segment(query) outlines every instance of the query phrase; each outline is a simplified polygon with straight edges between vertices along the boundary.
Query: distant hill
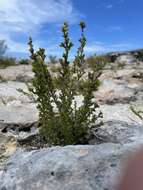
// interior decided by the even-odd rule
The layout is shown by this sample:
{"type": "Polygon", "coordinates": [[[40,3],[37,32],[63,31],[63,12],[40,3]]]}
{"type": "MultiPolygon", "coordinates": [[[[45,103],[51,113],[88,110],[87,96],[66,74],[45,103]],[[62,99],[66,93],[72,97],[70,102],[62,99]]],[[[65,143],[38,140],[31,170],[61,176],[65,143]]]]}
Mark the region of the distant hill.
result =
{"type": "Polygon", "coordinates": [[[122,51],[110,52],[105,55],[108,56],[114,63],[115,59],[116,61],[118,57],[123,56],[131,56],[135,58],[136,60],[143,61],[143,48],[141,49],[132,50],[126,51],[122,51]]]}

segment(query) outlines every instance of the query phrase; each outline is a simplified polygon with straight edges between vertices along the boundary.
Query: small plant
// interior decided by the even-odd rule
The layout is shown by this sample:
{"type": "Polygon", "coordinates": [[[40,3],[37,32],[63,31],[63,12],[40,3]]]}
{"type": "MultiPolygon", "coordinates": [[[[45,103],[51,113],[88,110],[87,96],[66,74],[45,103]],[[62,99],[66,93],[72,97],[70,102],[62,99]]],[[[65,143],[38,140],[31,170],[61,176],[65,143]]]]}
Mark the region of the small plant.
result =
{"type": "Polygon", "coordinates": [[[130,108],[133,113],[141,120],[143,121],[143,111],[139,110],[136,110],[132,105],[130,108]]]}
{"type": "Polygon", "coordinates": [[[73,45],[69,37],[69,33],[68,24],[65,22],[62,28],[63,38],[63,42],[61,42],[60,47],[64,49],[63,55],[59,62],[61,66],[58,73],[57,78],[59,89],[57,90],[55,83],[55,79],[49,71],[47,66],[45,63],[45,50],[41,48],[36,52],[34,50],[32,40],[30,37],[29,44],[32,62],[33,72],[36,74],[32,82],[32,87],[29,88],[30,92],[31,92],[35,95],[38,105],[37,107],[39,111],[40,134],[44,137],[49,145],[57,145],[80,144],[84,144],[89,142],[87,138],[89,130],[93,127],[97,127],[97,124],[102,124],[97,122],[98,119],[103,117],[101,111],[97,111],[98,105],[93,99],[93,89],[98,79],[96,73],[92,72],[88,72],[88,77],[87,84],[82,91],[82,95],[83,99],[82,105],[77,105],[76,97],[77,93],[77,85],[85,73],[84,67],[85,59],[84,48],[86,44],[86,39],[84,33],[85,25],[82,21],[80,24],[81,31],[80,46],[77,51],[77,54],[72,65],[70,65],[69,58],[69,53],[73,45]]]}

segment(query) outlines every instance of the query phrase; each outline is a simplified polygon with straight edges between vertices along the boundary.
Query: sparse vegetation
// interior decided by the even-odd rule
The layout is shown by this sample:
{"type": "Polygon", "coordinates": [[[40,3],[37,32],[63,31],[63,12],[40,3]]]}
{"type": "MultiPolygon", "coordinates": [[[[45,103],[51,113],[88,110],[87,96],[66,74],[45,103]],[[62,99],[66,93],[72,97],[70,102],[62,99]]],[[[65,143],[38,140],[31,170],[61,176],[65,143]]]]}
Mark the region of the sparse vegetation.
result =
{"type": "Polygon", "coordinates": [[[4,57],[4,55],[7,49],[7,44],[6,46],[5,40],[0,40],[0,68],[6,68],[4,67],[15,65],[15,59],[14,58],[4,57]]]}
{"type": "Polygon", "coordinates": [[[98,77],[97,73],[92,71],[88,73],[86,84],[81,92],[83,99],[82,105],[78,106],[76,101],[77,89],[78,84],[82,79],[85,73],[84,67],[85,59],[84,48],[86,44],[86,39],[84,33],[85,25],[82,21],[80,24],[81,30],[81,38],[79,39],[80,45],[77,51],[73,64],[70,67],[69,57],[69,53],[73,45],[69,37],[69,31],[68,24],[65,22],[62,28],[63,38],[63,42],[61,42],[60,47],[64,49],[63,57],[59,61],[61,66],[56,77],[59,87],[58,91],[55,82],[55,77],[53,77],[49,71],[47,66],[45,63],[45,50],[41,48],[36,52],[34,50],[32,40],[30,37],[29,44],[32,62],[33,72],[36,74],[32,82],[32,86],[28,89],[36,96],[36,100],[38,104],[39,114],[39,124],[40,134],[45,138],[49,145],[58,145],[79,144],[83,144],[88,143],[88,133],[91,128],[101,125],[101,123],[98,123],[98,119],[102,118],[102,113],[99,111],[97,111],[98,105],[93,99],[94,98],[93,93],[95,89],[96,81],[98,81],[98,77]]]}
{"type": "Polygon", "coordinates": [[[24,65],[29,65],[30,63],[31,62],[27,59],[21,59],[19,62],[19,64],[24,65]]]}
{"type": "Polygon", "coordinates": [[[86,60],[87,65],[94,71],[97,72],[97,71],[101,71],[108,62],[108,58],[105,56],[100,56],[95,55],[88,57],[86,60]]]}
{"type": "Polygon", "coordinates": [[[116,71],[124,69],[126,64],[124,63],[126,62],[116,62],[108,64],[110,65],[110,69],[115,71],[116,73],[116,71]]]}
{"type": "Polygon", "coordinates": [[[4,58],[0,58],[0,68],[5,68],[9,66],[12,66],[16,64],[16,62],[15,58],[10,58],[12,57],[8,58],[10,57],[2,57],[4,58]]]}
{"type": "Polygon", "coordinates": [[[51,64],[57,64],[58,62],[58,60],[56,56],[51,55],[50,54],[48,63],[51,64]]]}
{"type": "Polygon", "coordinates": [[[126,64],[125,62],[118,62],[116,63],[115,64],[115,68],[116,70],[123,69],[124,69],[124,68],[126,64]]]}

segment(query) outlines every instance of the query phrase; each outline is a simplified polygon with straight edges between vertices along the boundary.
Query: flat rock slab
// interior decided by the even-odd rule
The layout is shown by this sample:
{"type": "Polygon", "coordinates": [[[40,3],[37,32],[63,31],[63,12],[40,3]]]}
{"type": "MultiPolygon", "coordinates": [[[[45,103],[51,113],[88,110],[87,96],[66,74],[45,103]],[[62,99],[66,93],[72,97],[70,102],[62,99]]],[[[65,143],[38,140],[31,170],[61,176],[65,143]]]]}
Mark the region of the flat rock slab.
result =
{"type": "Polygon", "coordinates": [[[11,126],[11,129],[15,125],[20,127],[20,125],[22,126],[27,125],[27,126],[38,121],[38,112],[35,104],[22,104],[24,105],[14,106],[1,106],[0,109],[0,129],[4,129],[2,128],[6,126],[11,126]]]}
{"type": "Polygon", "coordinates": [[[16,143],[17,145],[16,140],[14,137],[3,134],[0,132],[0,171],[4,166],[4,165],[7,160],[16,150],[16,143]]]}
{"type": "Polygon", "coordinates": [[[121,161],[123,158],[126,159],[129,152],[131,152],[139,147],[139,145],[143,144],[143,141],[139,142],[138,143],[126,144],[122,145],[109,143],[99,145],[91,146],[77,146],[57,147],[38,150],[28,152],[21,150],[17,151],[10,159],[4,169],[0,171],[0,190],[28,190],[26,189],[35,190],[46,190],[44,189],[53,190],[115,190],[116,185],[119,181],[121,174],[121,167],[122,169],[121,161]]]}
{"type": "Polygon", "coordinates": [[[32,77],[33,79],[34,73],[32,71],[32,66],[30,65],[19,65],[15,66],[10,66],[4,69],[0,69],[0,75],[2,80],[11,81],[16,81],[27,82],[31,81],[32,77]]]}
{"type": "Polygon", "coordinates": [[[124,103],[128,103],[136,101],[139,99],[142,99],[142,94],[138,95],[138,93],[142,91],[143,87],[143,86],[141,78],[134,77],[137,75],[141,76],[140,75],[141,70],[137,69],[123,69],[121,70],[115,70],[117,71],[111,70],[103,70],[103,72],[101,76],[100,77],[101,84],[99,87],[98,91],[96,92],[95,93],[96,100],[100,102],[100,104],[109,104],[124,103]]]}
{"type": "Polygon", "coordinates": [[[96,99],[103,104],[107,104],[124,103],[129,103],[129,102],[137,99],[137,97],[135,95],[135,90],[134,88],[130,88],[128,87],[128,83],[120,84],[119,81],[111,79],[107,79],[103,81],[102,80],[101,86],[100,86],[98,91],[95,94],[96,99]]]}
{"type": "Polygon", "coordinates": [[[21,92],[18,91],[18,89],[25,90],[23,91],[27,92],[27,87],[25,83],[20,82],[8,81],[10,82],[6,82],[0,83],[0,98],[1,104],[8,104],[10,102],[14,101],[18,101],[22,103],[28,103],[28,102],[30,103],[31,101],[29,97],[25,95],[21,92]]]}
{"type": "MultiPolygon", "coordinates": [[[[131,111],[131,105],[129,104],[121,104],[107,105],[105,104],[100,106],[100,109],[103,113],[103,117],[104,115],[103,119],[105,122],[110,121],[115,121],[113,120],[125,122],[129,124],[129,125],[132,124],[143,125],[143,121],[138,117],[131,111]]],[[[135,109],[139,110],[143,110],[143,106],[141,104],[141,103],[137,105],[135,104],[136,106],[132,105],[136,108],[135,109]]]]}
{"type": "MultiPolygon", "coordinates": [[[[143,126],[141,125],[136,124],[132,123],[128,123],[124,121],[112,120],[114,121],[111,121],[105,122],[103,126],[99,128],[96,134],[101,140],[101,142],[119,143],[121,144],[130,143],[143,138],[143,126]]],[[[92,144],[97,144],[96,139],[92,140],[94,141],[91,141],[92,144]]]]}

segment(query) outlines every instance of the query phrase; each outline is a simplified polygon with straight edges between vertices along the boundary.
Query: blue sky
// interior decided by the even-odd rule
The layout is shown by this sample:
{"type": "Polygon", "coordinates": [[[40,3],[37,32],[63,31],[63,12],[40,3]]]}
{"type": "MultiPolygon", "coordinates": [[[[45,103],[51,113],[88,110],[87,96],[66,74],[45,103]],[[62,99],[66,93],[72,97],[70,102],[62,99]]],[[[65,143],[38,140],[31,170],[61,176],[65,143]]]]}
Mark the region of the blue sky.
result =
{"type": "Polygon", "coordinates": [[[143,16],[143,0],[0,0],[0,39],[5,39],[9,48],[7,54],[19,57],[24,57],[28,55],[28,49],[27,45],[28,37],[32,36],[36,48],[43,47],[46,49],[47,55],[51,54],[60,56],[62,52],[58,45],[62,39],[60,29],[61,26],[64,21],[68,21],[70,25],[70,35],[75,45],[70,56],[73,57],[78,45],[77,41],[80,34],[78,23],[83,19],[86,23],[87,27],[86,29],[87,45],[85,49],[87,55],[98,53],[102,53],[114,51],[134,49],[139,48],[143,48],[143,24],[142,20],[143,16]]]}

